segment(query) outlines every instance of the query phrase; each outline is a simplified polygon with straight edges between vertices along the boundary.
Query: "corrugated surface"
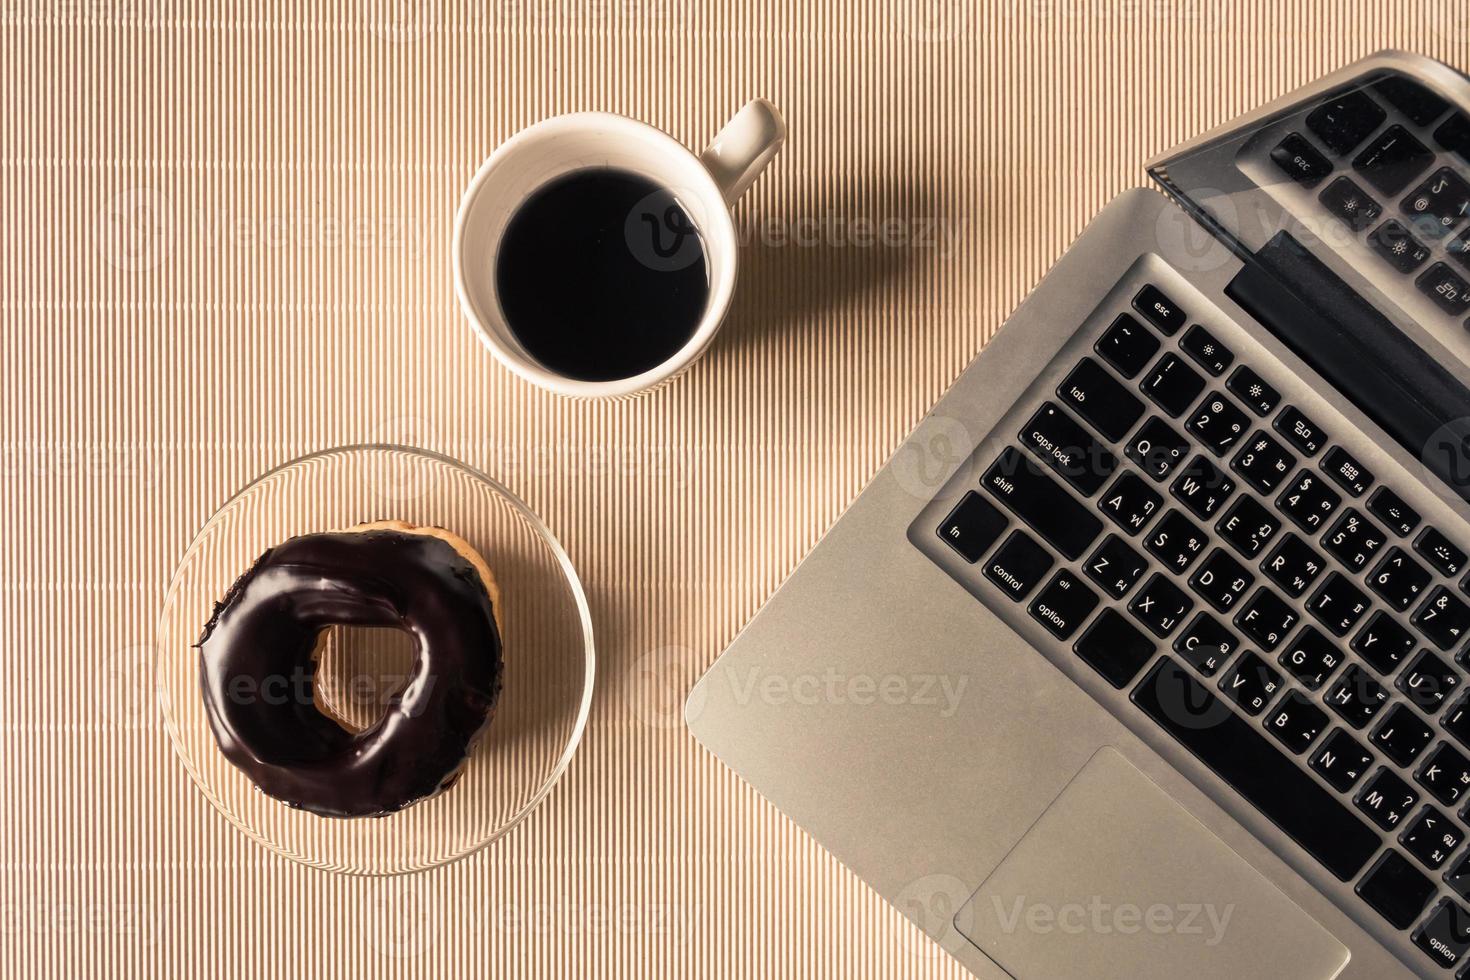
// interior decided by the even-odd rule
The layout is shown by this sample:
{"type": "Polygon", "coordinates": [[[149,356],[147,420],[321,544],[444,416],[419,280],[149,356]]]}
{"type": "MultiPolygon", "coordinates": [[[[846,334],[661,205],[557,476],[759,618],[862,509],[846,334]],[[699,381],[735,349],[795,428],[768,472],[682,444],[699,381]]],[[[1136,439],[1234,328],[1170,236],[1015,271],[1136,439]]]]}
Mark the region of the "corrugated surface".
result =
{"type": "Polygon", "coordinates": [[[681,694],[773,589],[1080,228],[1156,151],[1371,50],[1396,45],[1470,64],[1470,12],[1462,0],[1368,4],[1266,0],[1005,0],[1001,4],[512,0],[473,10],[445,0],[380,0],[352,10],[150,0],[0,0],[0,444],[4,448],[0,591],[5,670],[0,687],[0,968],[6,976],[159,975],[248,978],[268,972],[433,977],[470,970],[494,976],[954,976],[958,970],[843,869],[697,747],[677,722],[681,694]],[[501,478],[546,519],[582,571],[599,633],[600,675],[587,739],[564,780],[529,820],[496,846],[450,867],[405,878],[361,881],[296,867],[252,843],[206,805],[166,746],[145,665],[167,579],[195,531],[232,492],[269,467],[313,449],[366,440],[403,441],[446,451],[501,478]],[[738,212],[750,239],[735,309],[712,353],[679,382],[641,400],[605,405],[561,402],[517,382],[477,346],[454,305],[447,258],[457,192],[496,142],[542,116],[583,107],[628,112],[697,145],[751,95],[768,96],[788,115],[790,144],[738,212]]]}

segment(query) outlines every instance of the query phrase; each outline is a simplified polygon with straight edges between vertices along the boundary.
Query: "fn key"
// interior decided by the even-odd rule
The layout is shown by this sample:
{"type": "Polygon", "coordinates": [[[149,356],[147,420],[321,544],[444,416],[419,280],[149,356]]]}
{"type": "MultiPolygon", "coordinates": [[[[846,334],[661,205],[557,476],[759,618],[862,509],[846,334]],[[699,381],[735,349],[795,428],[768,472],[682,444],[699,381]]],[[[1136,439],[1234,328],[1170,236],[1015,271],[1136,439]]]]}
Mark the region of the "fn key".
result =
{"type": "Polygon", "coordinates": [[[1007,525],[1007,520],[998,508],[976,492],[969,491],[938,529],[939,536],[971,564],[975,563],[998,538],[1007,525]]]}

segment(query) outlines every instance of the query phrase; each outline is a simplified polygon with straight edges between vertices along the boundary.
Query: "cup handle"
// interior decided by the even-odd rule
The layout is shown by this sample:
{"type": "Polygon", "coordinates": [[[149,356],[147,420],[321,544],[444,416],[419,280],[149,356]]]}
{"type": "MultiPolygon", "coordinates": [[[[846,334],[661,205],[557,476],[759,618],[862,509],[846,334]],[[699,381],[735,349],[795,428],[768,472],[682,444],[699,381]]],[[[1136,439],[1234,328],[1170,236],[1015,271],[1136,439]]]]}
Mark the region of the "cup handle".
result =
{"type": "Polygon", "coordinates": [[[754,99],[746,104],[721,130],[702,153],[700,159],[720,188],[727,205],[732,205],[749,187],[783,145],[786,131],[784,122],[778,110],[765,99],[754,99]]]}

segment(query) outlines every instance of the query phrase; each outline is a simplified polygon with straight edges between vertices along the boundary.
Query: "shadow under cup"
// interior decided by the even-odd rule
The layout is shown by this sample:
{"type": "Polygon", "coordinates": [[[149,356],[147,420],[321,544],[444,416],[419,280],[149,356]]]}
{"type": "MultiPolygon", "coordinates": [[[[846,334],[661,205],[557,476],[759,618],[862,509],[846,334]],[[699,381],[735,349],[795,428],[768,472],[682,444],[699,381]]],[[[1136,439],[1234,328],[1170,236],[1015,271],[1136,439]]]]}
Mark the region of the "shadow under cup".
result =
{"type": "MultiPolygon", "coordinates": [[[[566,395],[615,396],[647,389],[677,375],[702,353],[714,336],[733,291],[737,250],[735,229],[722,192],[698,157],[667,134],[634,120],[605,113],[582,113],[554,118],[530,128],[503,144],[487,161],[470,186],[460,211],[454,244],[457,290],[478,336],[502,363],[531,382],[566,395]],[[568,376],[536,358],[511,328],[497,281],[499,253],[509,227],[524,203],[543,188],[577,171],[620,170],[656,184],[675,199],[698,231],[709,284],[702,315],[685,344],[666,359],[636,375],[608,380],[586,380],[568,376]]],[[[565,288],[578,289],[580,284],[568,281],[565,288]]]]}

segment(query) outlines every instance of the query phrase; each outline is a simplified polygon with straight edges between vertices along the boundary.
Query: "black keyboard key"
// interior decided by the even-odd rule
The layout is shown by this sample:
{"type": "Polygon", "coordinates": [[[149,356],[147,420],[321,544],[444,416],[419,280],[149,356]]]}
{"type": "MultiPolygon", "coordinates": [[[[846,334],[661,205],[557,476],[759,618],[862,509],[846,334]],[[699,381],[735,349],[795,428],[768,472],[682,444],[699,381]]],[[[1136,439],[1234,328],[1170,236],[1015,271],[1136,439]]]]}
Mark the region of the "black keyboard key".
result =
{"type": "Polygon", "coordinates": [[[1374,481],[1375,477],[1370,471],[1340,446],[1335,446],[1324,455],[1320,464],[1322,470],[1353,497],[1360,497],[1374,481]]]}
{"type": "Polygon", "coordinates": [[[1387,526],[1389,530],[1400,536],[1407,536],[1417,527],[1421,520],[1421,516],[1391,489],[1385,486],[1375,491],[1369,499],[1366,506],[1369,512],[1387,526]]]}
{"type": "Polygon", "coordinates": [[[1000,536],[1008,522],[1002,513],[986,499],[974,491],[968,491],[960,502],[938,528],[938,535],[967,561],[973,565],[1000,536]]]}
{"type": "Polygon", "coordinates": [[[1467,554],[1435,527],[1430,526],[1425,528],[1414,543],[1415,550],[1431,564],[1434,568],[1447,577],[1454,577],[1464,569],[1467,559],[1467,554]]]}
{"type": "Polygon", "coordinates": [[[1378,835],[1248,722],[1230,710],[1216,696],[1169,658],[1162,658],[1132,693],[1132,699],[1147,715],[1340,880],[1347,881],[1355,877],[1379,847],[1378,835]]]}
{"type": "Polygon", "coordinates": [[[1125,455],[1156,480],[1162,480],[1184,462],[1190,450],[1190,443],[1162,420],[1155,415],[1142,425],[1125,446],[1125,455]]]}
{"type": "Polygon", "coordinates": [[[1403,704],[1394,704],[1388,709],[1370,737],[1370,745],[1380,750],[1400,766],[1409,766],[1434,740],[1434,732],[1411,708],[1403,704]]]}
{"type": "Polygon", "coordinates": [[[1320,474],[1303,469],[1276,500],[1276,506],[1304,530],[1313,533],[1321,529],[1327,519],[1341,503],[1342,497],[1331,488],[1320,474]]]}
{"type": "Polygon", "coordinates": [[[1067,569],[1061,569],[1033,601],[1028,610],[1031,616],[1058,639],[1066,640],[1072,636],[1097,605],[1098,596],[1067,569]]]}
{"type": "Polygon", "coordinates": [[[1163,497],[1139,476],[1131,471],[1124,471],[1104,493],[1098,502],[1098,507],[1130,535],[1136,535],[1157,512],[1162,503],[1163,497]]]}
{"type": "Polygon", "coordinates": [[[1181,470],[1170,488],[1172,495],[1198,517],[1207,520],[1211,519],[1235,488],[1234,481],[1205,457],[1197,455],[1181,470]]]}
{"type": "Polygon", "coordinates": [[[1204,676],[1213,677],[1239,646],[1238,639],[1216,619],[1207,612],[1199,612],[1174,639],[1173,648],[1183,659],[1204,676]]]}
{"type": "Polygon", "coordinates": [[[1372,250],[1402,274],[1412,273],[1427,261],[1432,253],[1430,249],[1419,241],[1406,226],[1393,219],[1388,219],[1368,236],[1367,241],[1372,250]]]}
{"type": "Polygon", "coordinates": [[[1371,227],[1383,214],[1383,206],[1349,177],[1341,176],[1331,183],[1319,194],[1319,201],[1334,215],[1344,222],[1354,232],[1361,233],[1371,227]]]}
{"type": "Polygon", "coordinates": [[[984,571],[985,576],[998,586],[1006,596],[1014,601],[1019,601],[1032,591],[1054,564],[1054,559],[1044,548],[1022,531],[1016,529],[986,564],[984,571]]]}
{"type": "Polygon", "coordinates": [[[1298,536],[1287,533],[1261,563],[1261,571],[1290,597],[1297,598],[1323,573],[1323,558],[1298,536]]]}
{"type": "Polygon", "coordinates": [[[1353,161],[1354,168],[1381,193],[1395,195],[1404,190],[1412,180],[1428,168],[1434,159],[1434,154],[1402,126],[1394,124],[1375,137],[1353,161]]]}
{"type": "Polygon", "coordinates": [[[1387,112],[1364,92],[1354,90],[1337,96],[1318,106],[1306,117],[1306,126],[1334,155],[1345,155],[1359,145],[1387,119],[1387,112]]]}
{"type": "Polygon", "coordinates": [[[1452,807],[1458,804],[1470,787],[1470,759],[1449,743],[1441,742],[1428,755],[1415,774],[1415,780],[1443,805],[1452,807]]]}
{"type": "Polygon", "coordinates": [[[1355,889],[1357,894],[1395,928],[1406,929],[1413,924],[1435,892],[1435,884],[1397,851],[1389,850],[1382,855],[1355,889]]]}
{"type": "Polygon", "coordinates": [[[1272,494],[1285,479],[1295,465],[1296,458],[1281,446],[1275,439],[1263,432],[1257,432],[1249,438],[1246,444],[1231,461],[1231,467],[1259,492],[1266,495],[1272,494]]]}
{"type": "Polygon", "coordinates": [[[1280,393],[1249,367],[1243,365],[1236,369],[1226,383],[1226,388],[1256,414],[1262,417],[1269,415],[1280,401],[1280,393]]]}
{"type": "Polygon", "coordinates": [[[1289,133],[1270,153],[1271,160],[1293,180],[1306,187],[1314,187],[1333,171],[1332,163],[1304,137],[1297,133],[1289,133]]]}
{"type": "Polygon", "coordinates": [[[1204,550],[1208,540],[1205,534],[1177,510],[1171,510],[1151,530],[1145,540],[1145,548],[1161,562],[1166,569],[1176,574],[1182,574],[1204,550]]]}
{"type": "Polygon", "coordinates": [[[1183,326],[1187,319],[1187,314],[1162,292],[1156,287],[1150,284],[1145,286],[1134,298],[1133,305],[1136,310],[1167,335],[1172,336],[1183,326]]]}
{"type": "Polygon", "coordinates": [[[1470,228],[1445,245],[1447,252],[1463,266],[1470,268],[1470,228]]]}
{"type": "Polygon", "coordinates": [[[1445,100],[1418,82],[1405,76],[1391,75],[1376,83],[1375,91],[1406,115],[1415,125],[1425,126],[1434,121],[1450,107],[1445,100]]]}
{"type": "Polygon", "coordinates": [[[1108,440],[1114,442],[1120,441],[1140,418],[1144,410],[1143,402],[1119,382],[1092,358],[1083,358],[1056,390],[1064,405],[1074,411],[1108,440]]]}
{"type": "Polygon", "coordinates": [[[1147,663],[1155,650],[1153,642],[1117,611],[1106,607],[1074,645],[1074,652],[1114,687],[1120,689],[1128,685],[1147,663]]]}
{"type": "Polygon", "coordinates": [[[1420,598],[1432,581],[1432,574],[1402,549],[1394,546],[1369,575],[1367,581],[1370,588],[1385,602],[1399,612],[1405,611],[1420,598]]]}
{"type": "Polygon", "coordinates": [[[1351,648],[1379,673],[1386,676],[1394,673],[1415,647],[1416,641],[1411,633],[1385,612],[1379,611],[1373,614],[1351,642],[1351,648]]]}
{"type": "Polygon", "coordinates": [[[1304,695],[1292,689],[1286,693],[1268,713],[1265,722],[1266,729],[1294,754],[1303,753],[1328,725],[1329,719],[1324,711],[1304,695]]]}
{"type": "Polygon", "coordinates": [[[1202,402],[1191,415],[1186,427],[1198,439],[1216,456],[1220,456],[1231,450],[1250,430],[1250,418],[1237,405],[1219,393],[1202,402]]]}
{"type": "Polygon", "coordinates": [[[1419,800],[1419,794],[1413,790],[1398,776],[1386,767],[1380,767],[1364,786],[1355,799],[1355,805],[1383,830],[1390,831],[1396,828],[1410,813],[1419,800]]]}
{"type": "Polygon", "coordinates": [[[1127,313],[1120,314],[1095,345],[1096,352],[1122,375],[1130,379],[1136,376],[1148,363],[1162,345],[1156,335],[1127,313]]]}
{"type": "Polygon", "coordinates": [[[1314,617],[1338,637],[1344,636],[1354,628],[1370,608],[1370,600],[1349,578],[1334,570],[1307,601],[1307,607],[1314,617]]]}
{"type": "Polygon", "coordinates": [[[1201,375],[1188,366],[1183,359],[1171,352],[1164,355],[1145,376],[1140,385],[1140,390],[1169,415],[1177,418],[1191,406],[1204,389],[1205,381],[1201,375]]]}
{"type": "Polygon", "coordinates": [[[1147,560],[1128,545],[1125,540],[1114,534],[1109,534],[1087,559],[1083,566],[1087,575],[1114,599],[1121,598],[1128,593],[1148,566],[1147,560]]]}
{"type": "Polygon", "coordinates": [[[1463,697],[1440,718],[1440,726],[1448,733],[1457,739],[1463,745],[1470,746],[1470,698],[1463,697]]]}
{"type": "Polygon", "coordinates": [[[1197,324],[1189,328],[1179,342],[1179,347],[1211,375],[1217,377],[1225,371],[1234,360],[1234,353],[1216,338],[1204,327],[1197,324]]]}
{"type": "Polygon", "coordinates": [[[1436,262],[1416,280],[1417,288],[1432,300],[1447,314],[1457,318],[1470,313],[1470,284],[1444,262],[1436,262]]]}
{"type": "Polygon", "coordinates": [[[1274,421],[1273,426],[1285,439],[1299,451],[1308,456],[1315,455],[1325,443],[1328,437],[1319,426],[1294,406],[1286,406],[1274,421]]]}
{"type": "Polygon", "coordinates": [[[1023,456],[1019,450],[1007,447],[982,477],[982,485],[1022,520],[1069,559],[1079,558],[1102,530],[1102,521],[1041,470],[1038,464],[1023,456]]]}
{"type": "Polygon", "coordinates": [[[1084,428],[1051,403],[1047,401],[1032,417],[1019,433],[1022,445],[1085,496],[1095,494],[1118,467],[1118,459],[1084,428]]]}
{"type": "Polygon", "coordinates": [[[1408,852],[1433,871],[1439,869],[1464,840],[1464,832],[1434,807],[1426,806],[1410,821],[1398,840],[1408,852]]]}
{"type": "Polygon", "coordinates": [[[1350,664],[1333,685],[1325,699],[1326,703],[1354,728],[1361,729],[1371,721],[1388,700],[1388,691],[1357,664],[1350,664]]]}
{"type": "Polygon", "coordinates": [[[1360,746],[1358,742],[1346,731],[1338,728],[1327,738],[1313,755],[1310,761],[1311,767],[1339,792],[1348,792],[1373,763],[1375,757],[1360,746]]]}
{"type": "Polygon", "coordinates": [[[1435,140],[1445,149],[1454,152],[1467,162],[1470,162],[1470,116],[1457,111],[1447,119],[1434,133],[1435,140]]]}
{"type": "Polygon", "coordinates": [[[1135,617],[1160,638],[1167,637],[1193,608],[1194,602],[1168,578],[1156,572],[1145,583],[1135,595],[1128,607],[1135,617]]]}
{"type": "Polygon", "coordinates": [[[1252,497],[1242,496],[1235,501],[1216,525],[1217,532],[1247,559],[1256,559],[1270,539],[1280,530],[1281,520],[1252,497]]]}
{"type": "Polygon", "coordinates": [[[1449,168],[1443,168],[1433,174],[1403,200],[1401,208],[1410,219],[1410,224],[1419,234],[1432,239],[1442,238],[1459,225],[1470,215],[1470,184],[1449,168]]]}
{"type": "Polygon", "coordinates": [[[1452,693],[1457,690],[1461,682],[1460,676],[1432,651],[1422,650],[1398,678],[1396,685],[1415,705],[1425,712],[1432,715],[1442,707],[1452,693]]]}
{"type": "Polygon", "coordinates": [[[1222,549],[1216,547],[1189,580],[1189,586],[1219,612],[1228,613],[1255,581],[1254,576],[1222,549]]]}
{"type": "Polygon", "coordinates": [[[1425,921],[1411,933],[1411,940],[1435,962],[1444,969],[1452,969],[1464,961],[1466,955],[1470,950],[1470,912],[1450,899],[1442,899],[1435,907],[1425,921]]]}
{"type": "Polygon", "coordinates": [[[1470,898],[1470,851],[1459,858],[1443,876],[1447,885],[1463,897],[1470,898]]]}
{"type": "Polygon", "coordinates": [[[1441,650],[1450,650],[1466,636],[1466,630],[1470,628],[1470,608],[1445,587],[1436,587],[1412,617],[1411,622],[1441,650]]]}
{"type": "Polygon", "coordinates": [[[1385,536],[1381,530],[1356,509],[1350,507],[1334,523],[1322,539],[1323,547],[1352,571],[1356,572],[1363,569],[1383,545],[1385,536]]]}
{"type": "Polygon", "coordinates": [[[1309,690],[1317,691],[1344,661],[1344,656],[1336,643],[1311,626],[1307,626],[1302,629],[1279,657],[1280,664],[1309,690]]]}
{"type": "Polygon", "coordinates": [[[1273,651],[1296,624],[1299,618],[1295,610],[1268,588],[1259,589],[1233,621],[1244,634],[1268,652],[1273,651]]]}

